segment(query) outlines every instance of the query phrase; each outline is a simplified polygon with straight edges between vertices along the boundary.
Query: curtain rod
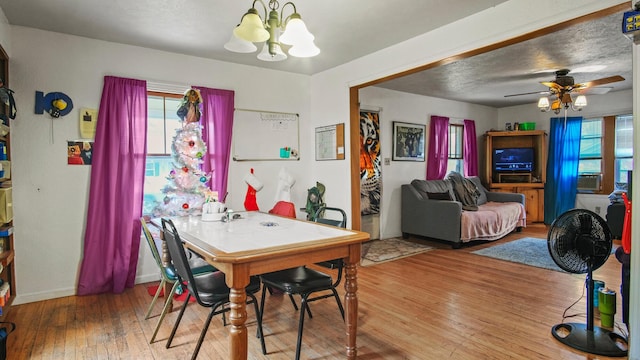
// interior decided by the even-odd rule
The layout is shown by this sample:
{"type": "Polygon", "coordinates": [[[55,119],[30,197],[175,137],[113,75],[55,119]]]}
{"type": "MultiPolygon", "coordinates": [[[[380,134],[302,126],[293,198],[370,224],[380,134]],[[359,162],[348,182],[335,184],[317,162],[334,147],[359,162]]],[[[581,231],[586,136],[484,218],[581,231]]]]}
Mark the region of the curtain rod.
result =
{"type": "Polygon", "coordinates": [[[429,117],[430,120],[431,116],[437,116],[446,117],[450,119],[451,120],[456,120],[461,122],[465,120],[471,120],[475,121],[475,120],[468,118],[457,117],[449,116],[445,116],[441,115],[431,114],[429,117]]]}

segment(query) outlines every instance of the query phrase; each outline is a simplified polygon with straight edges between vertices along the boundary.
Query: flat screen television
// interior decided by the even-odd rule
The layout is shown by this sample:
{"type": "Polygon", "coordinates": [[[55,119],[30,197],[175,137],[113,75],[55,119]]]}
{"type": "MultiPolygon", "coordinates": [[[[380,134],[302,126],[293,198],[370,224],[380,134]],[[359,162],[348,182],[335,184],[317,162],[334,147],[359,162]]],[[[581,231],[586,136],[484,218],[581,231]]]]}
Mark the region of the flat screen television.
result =
{"type": "Polygon", "coordinates": [[[534,164],[534,148],[501,148],[499,149],[494,149],[493,154],[493,169],[495,173],[514,172],[532,172],[534,164]]]}

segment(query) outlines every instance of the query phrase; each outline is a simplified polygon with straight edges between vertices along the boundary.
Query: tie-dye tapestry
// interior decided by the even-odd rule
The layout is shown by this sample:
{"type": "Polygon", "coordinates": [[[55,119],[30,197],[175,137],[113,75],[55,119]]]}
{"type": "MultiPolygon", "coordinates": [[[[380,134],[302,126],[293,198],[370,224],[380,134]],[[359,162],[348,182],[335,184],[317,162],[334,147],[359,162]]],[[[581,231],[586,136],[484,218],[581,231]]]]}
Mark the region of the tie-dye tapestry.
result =
{"type": "Polygon", "coordinates": [[[378,214],[379,212],[381,195],[381,164],[380,153],[379,112],[361,111],[360,114],[360,177],[361,181],[360,192],[361,200],[360,198],[361,215],[378,214]]]}

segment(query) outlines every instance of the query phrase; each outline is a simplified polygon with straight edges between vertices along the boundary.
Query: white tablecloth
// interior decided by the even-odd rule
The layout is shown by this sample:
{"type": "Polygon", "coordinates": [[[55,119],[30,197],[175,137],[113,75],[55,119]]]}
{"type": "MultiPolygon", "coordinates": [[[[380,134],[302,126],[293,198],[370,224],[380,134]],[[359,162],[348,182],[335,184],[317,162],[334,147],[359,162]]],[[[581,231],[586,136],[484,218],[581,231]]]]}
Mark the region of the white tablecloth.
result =
{"type": "Polygon", "coordinates": [[[180,236],[186,240],[200,240],[222,251],[229,253],[266,248],[276,246],[296,244],[302,244],[306,242],[355,234],[350,231],[276,216],[259,212],[236,212],[240,217],[229,222],[215,221],[201,221],[200,216],[179,217],[171,218],[180,236]]]}

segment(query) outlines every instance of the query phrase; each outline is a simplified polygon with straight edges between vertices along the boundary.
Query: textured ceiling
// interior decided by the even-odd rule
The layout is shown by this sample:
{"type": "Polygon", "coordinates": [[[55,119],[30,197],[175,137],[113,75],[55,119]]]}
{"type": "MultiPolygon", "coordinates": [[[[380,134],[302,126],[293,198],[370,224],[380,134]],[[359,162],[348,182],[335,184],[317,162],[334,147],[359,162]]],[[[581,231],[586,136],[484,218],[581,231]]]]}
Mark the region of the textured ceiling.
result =
{"type": "MultiPolygon", "coordinates": [[[[185,54],[291,72],[310,74],[317,73],[416,36],[499,4],[507,0],[404,0],[397,2],[386,0],[294,0],[296,8],[309,29],[315,36],[315,43],[321,50],[321,54],[313,58],[304,59],[291,57],[283,62],[266,62],[255,59],[257,54],[239,54],[226,51],[223,46],[229,40],[232,31],[252,4],[252,0],[68,0],[0,0],[0,6],[11,24],[185,54]]],[[[282,1],[280,6],[286,16],[291,14],[291,6],[283,7],[286,2],[282,1]]],[[[264,19],[263,8],[257,1],[256,8],[264,19]]]]}
{"type": "Polygon", "coordinates": [[[515,44],[445,65],[440,66],[408,76],[388,81],[376,86],[422,95],[474,103],[498,108],[536,102],[540,95],[536,94],[511,97],[504,96],[549,90],[539,82],[555,80],[555,70],[570,69],[576,83],[580,83],[620,74],[626,81],[608,84],[598,88],[592,88],[591,93],[600,93],[630,89],[632,85],[632,42],[621,34],[622,13],[572,26],[554,33],[515,44]],[[594,66],[603,67],[599,70],[593,71],[594,66]]]}
{"type": "MultiPolygon", "coordinates": [[[[290,57],[283,62],[266,62],[255,59],[257,54],[238,54],[227,51],[222,47],[228,40],[232,30],[252,4],[250,0],[109,0],[0,0],[0,6],[11,24],[184,54],[290,72],[314,74],[347,62],[499,4],[506,0],[404,0],[400,3],[386,0],[294,0],[297,10],[316,37],[316,44],[322,51],[320,55],[306,59],[290,57]]],[[[383,83],[376,86],[412,93],[497,107],[503,107],[535,102],[538,95],[508,97],[504,95],[548,90],[539,82],[554,80],[554,70],[569,68],[577,83],[620,74],[627,81],[606,85],[601,92],[631,89],[632,59],[632,43],[621,34],[620,25],[622,13],[578,25],[555,33],[383,83]],[[605,69],[595,72],[576,71],[592,65],[604,65],[605,69]]]]}

